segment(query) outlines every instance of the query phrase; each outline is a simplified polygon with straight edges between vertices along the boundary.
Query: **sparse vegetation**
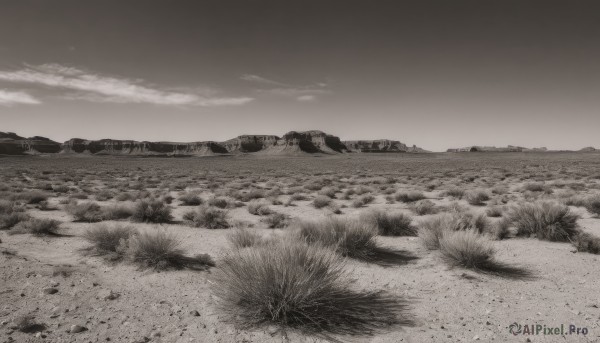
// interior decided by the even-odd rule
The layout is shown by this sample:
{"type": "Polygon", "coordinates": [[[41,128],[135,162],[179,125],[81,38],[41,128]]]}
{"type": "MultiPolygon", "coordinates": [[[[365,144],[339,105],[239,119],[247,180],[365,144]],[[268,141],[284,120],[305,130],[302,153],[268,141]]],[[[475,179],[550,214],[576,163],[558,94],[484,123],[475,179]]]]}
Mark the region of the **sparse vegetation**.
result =
{"type": "Polygon", "coordinates": [[[380,235],[385,236],[417,236],[417,229],[412,224],[412,218],[401,213],[391,214],[380,211],[375,211],[363,216],[363,220],[367,225],[376,227],[380,235]]]}

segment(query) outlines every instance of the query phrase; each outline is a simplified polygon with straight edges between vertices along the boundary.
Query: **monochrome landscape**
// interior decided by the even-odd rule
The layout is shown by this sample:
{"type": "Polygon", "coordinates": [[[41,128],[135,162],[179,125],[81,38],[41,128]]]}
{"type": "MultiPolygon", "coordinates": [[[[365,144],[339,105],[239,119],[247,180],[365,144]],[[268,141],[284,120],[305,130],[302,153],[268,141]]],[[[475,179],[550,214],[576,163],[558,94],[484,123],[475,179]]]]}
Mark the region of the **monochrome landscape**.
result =
{"type": "Polygon", "coordinates": [[[155,1],[8,0],[0,3],[0,343],[25,342],[222,342],[600,342],[600,106],[599,25],[594,1],[295,1],[155,1]]]}

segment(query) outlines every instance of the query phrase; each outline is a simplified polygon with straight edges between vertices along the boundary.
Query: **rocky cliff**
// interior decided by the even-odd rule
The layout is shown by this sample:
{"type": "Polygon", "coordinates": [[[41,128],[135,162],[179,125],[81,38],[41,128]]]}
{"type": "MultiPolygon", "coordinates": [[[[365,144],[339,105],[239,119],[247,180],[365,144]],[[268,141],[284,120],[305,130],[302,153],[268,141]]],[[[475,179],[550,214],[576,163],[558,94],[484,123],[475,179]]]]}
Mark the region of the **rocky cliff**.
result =
{"type": "Polygon", "coordinates": [[[22,137],[10,132],[0,132],[0,154],[11,155],[25,155],[30,154],[53,153],[57,153],[61,151],[61,144],[44,137],[36,136],[28,138],[22,137]]]}
{"type": "Polygon", "coordinates": [[[0,154],[16,155],[21,154],[55,153],[72,154],[106,155],[177,156],[207,156],[219,154],[244,154],[248,153],[281,155],[312,154],[318,153],[327,154],[336,154],[348,152],[426,152],[415,146],[409,147],[398,141],[389,140],[353,141],[342,142],[340,138],[317,130],[308,131],[291,131],[280,137],[273,135],[242,135],[223,142],[203,141],[186,143],[168,142],[157,142],[107,139],[93,140],[74,138],[60,144],[43,137],[24,138],[12,133],[6,133],[0,132],[0,154]]]}
{"type": "Polygon", "coordinates": [[[383,139],[378,140],[363,140],[343,141],[344,144],[350,152],[408,152],[409,148],[404,144],[398,141],[383,139]]]}

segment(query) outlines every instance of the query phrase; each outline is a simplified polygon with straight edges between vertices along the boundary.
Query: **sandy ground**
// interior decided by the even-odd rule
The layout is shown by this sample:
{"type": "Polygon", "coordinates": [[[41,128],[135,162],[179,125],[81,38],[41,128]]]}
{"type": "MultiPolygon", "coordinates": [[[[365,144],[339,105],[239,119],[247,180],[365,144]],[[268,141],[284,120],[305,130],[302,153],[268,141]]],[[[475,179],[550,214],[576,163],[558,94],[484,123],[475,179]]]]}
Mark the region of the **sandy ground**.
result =
{"type": "MultiPolygon", "coordinates": [[[[89,245],[79,236],[93,224],[72,222],[70,215],[63,211],[42,211],[31,208],[28,213],[36,217],[63,220],[63,231],[68,237],[42,238],[25,235],[8,235],[6,231],[0,231],[0,342],[284,342],[323,342],[321,338],[290,332],[285,336],[273,329],[240,330],[223,319],[216,307],[217,300],[212,294],[212,272],[177,271],[159,272],[144,270],[125,264],[112,265],[97,257],[85,255],[84,249],[89,245]],[[23,333],[11,328],[13,320],[24,315],[32,315],[46,328],[38,334],[23,333]],[[68,276],[56,275],[56,271],[68,264],[72,273],[68,276]],[[78,333],[69,332],[74,324],[85,327],[85,331],[78,333]],[[54,287],[58,292],[49,295],[45,290],[54,287]]],[[[342,341],[361,342],[543,342],[600,342],[600,255],[576,253],[570,244],[545,242],[533,239],[511,239],[494,242],[500,260],[530,269],[537,277],[532,280],[514,280],[479,274],[468,270],[447,267],[440,259],[438,252],[426,250],[416,237],[379,237],[382,245],[409,251],[419,258],[403,266],[386,267],[349,260],[347,266],[356,289],[379,289],[408,300],[415,325],[382,332],[374,336],[339,337],[342,341]],[[515,322],[524,325],[540,324],[549,327],[574,325],[588,330],[587,335],[512,335],[508,326],[515,322]]],[[[209,253],[217,261],[229,247],[227,240],[228,231],[189,227],[184,224],[154,225],[130,223],[136,228],[151,230],[161,229],[176,233],[185,243],[188,253],[209,253]]],[[[295,206],[269,205],[273,209],[297,218],[320,218],[330,214],[326,211],[313,208],[308,201],[298,201],[295,206]]],[[[405,203],[386,204],[383,194],[366,208],[341,208],[345,216],[358,216],[364,211],[378,209],[410,213],[405,203]]],[[[255,223],[254,229],[265,235],[279,234],[281,230],[267,229],[258,216],[250,215],[244,207],[229,211],[230,218],[255,223]]],[[[600,219],[593,217],[583,209],[573,207],[574,211],[581,214],[580,225],[588,232],[600,236],[600,219]]],[[[438,204],[447,202],[437,191],[424,193],[438,204]]],[[[177,220],[189,209],[174,202],[174,215],[177,220]]],[[[416,222],[426,217],[413,215],[416,222]]],[[[59,198],[53,198],[50,203],[58,204],[59,198]]],[[[336,200],[341,205],[352,201],[336,200]]],[[[486,209],[473,207],[473,212],[486,209]]]]}

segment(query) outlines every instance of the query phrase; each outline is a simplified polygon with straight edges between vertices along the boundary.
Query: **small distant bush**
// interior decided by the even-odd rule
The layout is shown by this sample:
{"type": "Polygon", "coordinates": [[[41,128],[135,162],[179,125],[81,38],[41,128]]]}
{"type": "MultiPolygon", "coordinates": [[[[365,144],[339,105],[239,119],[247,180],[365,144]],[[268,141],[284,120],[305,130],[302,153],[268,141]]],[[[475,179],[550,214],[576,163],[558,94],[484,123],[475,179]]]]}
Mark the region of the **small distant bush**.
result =
{"type": "Polygon", "coordinates": [[[527,191],[534,192],[542,192],[546,191],[547,187],[543,182],[529,182],[531,183],[526,183],[523,185],[523,189],[527,191]]]}
{"type": "Polygon", "coordinates": [[[262,216],[270,214],[274,212],[268,207],[268,204],[262,201],[258,200],[253,200],[248,203],[248,205],[247,209],[250,214],[262,216]]]}
{"type": "Polygon", "coordinates": [[[106,201],[112,199],[114,196],[113,192],[109,190],[103,189],[105,190],[102,190],[96,194],[95,195],[95,199],[98,201],[106,201]]]}
{"type": "Polygon", "coordinates": [[[312,203],[314,208],[320,209],[327,206],[331,203],[332,199],[328,197],[323,195],[319,195],[314,199],[312,203]]]}
{"type": "Polygon", "coordinates": [[[417,236],[417,229],[412,224],[412,218],[401,213],[391,214],[380,211],[376,211],[362,216],[362,219],[367,225],[374,226],[378,229],[379,234],[383,236],[417,236]]]}
{"type": "Polygon", "coordinates": [[[67,204],[65,208],[66,212],[72,215],[75,221],[90,222],[98,222],[103,220],[104,218],[101,207],[97,203],[91,202],[78,203],[74,201],[68,204],[67,204]]]}
{"type": "Polygon", "coordinates": [[[102,220],[118,220],[127,219],[133,216],[134,212],[133,208],[129,206],[119,205],[112,205],[101,208],[102,216],[102,220]]]}
{"type": "Polygon", "coordinates": [[[594,254],[600,254],[600,237],[594,236],[587,233],[582,232],[573,237],[572,243],[576,249],[580,252],[586,252],[594,254]]]}
{"type": "Polygon", "coordinates": [[[473,190],[471,191],[466,192],[464,197],[467,202],[471,205],[477,206],[481,206],[484,205],[484,202],[489,200],[490,198],[486,191],[480,190],[473,190]]]}
{"type": "Polygon", "coordinates": [[[139,222],[166,223],[170,222],[173,218],[171,214],[171,208],[163,202],[159,200],[147,199],[136,201],[133,215],[132,220],[139,222]]]}
{"type": "Polygon", "coordinates": [[[447,190],[443,193],[443,194],[447,196],[453,197],[457,199],[462,199],[465,193],[466,192],[462,189],[458,188],[452,188],[447,190]]]}
{"type": "Polygon", "coordinates": [[[287,215],[280,213],[273,213],[262,219],[263,222],[266,223],[269,228],[275,228],[279,229],[284,228],[288,225],[289,218],[287,215]]]}
{"type": "Polygon", "coordinates": [[[377,246],[375,239],[378,230],[372,225],[365,225],[359,221],[337,218],[328,218],[324,220],[311,222],[307,221],[299,222],[297,233],[300,237],[310,243],[314,243],[333,248],[343,256],[366,260],[372,255],[377,246]]]}
{"type": "Polygon", "coordinates": [[[35,191],[29,191],[20,193],[16,195],[16,199],[24,201],[29,204],[37,204],[43,201],[45,201],[49,198],[49,194],[41,191],[33,190],[35,191]]]}
{"type": "Polygon", "coordinates": [[[504,209],[500,206],[493,206],[486,209],[486,215],[489,217],[502,217],[504,209]]]}
{"type": "Polygon", "coordinates": [[[158,270],[180,269],[187,268],[199,270],[205,270],[216,265],[213,260],[208,254],[202,254],[191,257],[186,256],[181,241],[174,236],[163,231],[157,231],[155,232],[142,232],[130,237],[128,241],[128,246],[126,252],[126,258],[140,267],[158,270]]]}
{"type": "Polygon", "coordinates": [[[182,206],[197,206],[202,204],[202,200],[197,194],[191,193],[185,193],[180,196],[179,196],[178,200],[181,201],[182,206]]]}
{"type": "Polygon", "coordinates": [[[254,231],[252,231],[246,228],[238,228],[233,230],[227,237],[230,243],[234,248],[239,249],[254,246],[261,243],[263,240],[262,236],[254,231]]]}
{"type": "Polygon", "coordinates": [[[211,207],[202,207],[195,211],[187,212],[184,216],[184,220],[186,220],[191,226],[196,227],[204,227],[208,229],[222,229],[229,228],[230,226],[227,220],[227,213],[226,211],[211,207]]]}
{"type": "Polygon", "coordinates": [[[352,202],[352,206],[355,208],[358,208],[366,206],[368,204],[373,202],[375,198],[372,195],[368,194],[367,194],[360,197],[352,202]]]}
{"type": "Polygon", "coordinates": [[[0,230],[7,230],[12,228],[19,223],[30,219],[30,216],[24,213],[18,212],[10,212],[12,213],[4,214],[0,214],[0,230]]]}
{"type": "Polygon", "coordinates": [[[425,199],[425,195],[423,193],[415,191],[410,191],[412,192],[401,192],[396,194],[395,197],[396,201],[407,203],[415,202],[420,200],[425,199]]]}
{"type": "Polygon", "coordinates": [[[135,230],[127,226],[117,226],[111,227],[104,225],[100,225],[87,230],[83,235],[84,239],[91,243],[96,253],[100,255],[111,255],[115,257],[114,259],[119,259],[123,257],[124,250],[118,247],[127,246],[127,241],[131,235],[135,234],[135,230]]]}
{"type": "Polygon", "coordinates": [[[56,220],[48,219],[37,219],[31,218],[28,220],[20,222],[11,229],[10,234],[31,234],[37,236],[59,236],[59,232],[61,222],[56,220]]]}
{"type": "Polygon", "coordinates": [[[227,208],[229,206],[229,202],[226,198],[214,197],[210,199],[209,199],[208,203],[211,207],[212,206],[223,209],[227,208]]]}
{"type": "Polygon", "coordinates": [[[420,215],[435,214],[438,210],[434,203],[431,200],[427,199],[423,199],[425,200],[420,200],[412,204],[411,203],[410,209],[417,214],[420,215]]]}

